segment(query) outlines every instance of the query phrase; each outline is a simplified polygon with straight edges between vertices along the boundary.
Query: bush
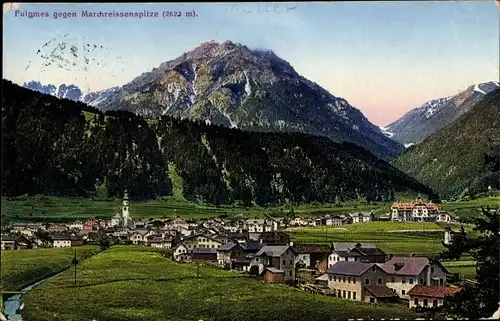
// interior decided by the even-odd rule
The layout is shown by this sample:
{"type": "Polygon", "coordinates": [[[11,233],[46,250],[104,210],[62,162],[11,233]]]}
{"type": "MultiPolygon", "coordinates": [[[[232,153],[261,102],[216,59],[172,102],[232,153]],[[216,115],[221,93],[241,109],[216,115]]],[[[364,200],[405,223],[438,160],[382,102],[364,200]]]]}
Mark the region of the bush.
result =
{"type": "Polygon", "coordinates": [[[250,275],[255,275],[256,277],[259,273],[259,267],[256,265],[254,265],[250,267],[249,272],[250,275]]]}

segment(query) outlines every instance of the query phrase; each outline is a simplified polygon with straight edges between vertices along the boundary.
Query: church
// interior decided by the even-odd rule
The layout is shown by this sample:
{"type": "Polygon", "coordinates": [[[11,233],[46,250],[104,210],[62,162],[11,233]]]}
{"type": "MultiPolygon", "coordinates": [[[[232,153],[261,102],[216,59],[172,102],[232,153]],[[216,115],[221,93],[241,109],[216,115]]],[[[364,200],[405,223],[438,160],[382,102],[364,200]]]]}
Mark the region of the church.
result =
{"type": "Polygon", "coordinates": [[[127,189],[125,190],[122,203],[122,208],[121,213],[117,213],[111,220],[110,225],[112,227],[123,227],[134,228],[134,222],[131,218],[129,212],[129,204],[130,206],[127,189]]]}

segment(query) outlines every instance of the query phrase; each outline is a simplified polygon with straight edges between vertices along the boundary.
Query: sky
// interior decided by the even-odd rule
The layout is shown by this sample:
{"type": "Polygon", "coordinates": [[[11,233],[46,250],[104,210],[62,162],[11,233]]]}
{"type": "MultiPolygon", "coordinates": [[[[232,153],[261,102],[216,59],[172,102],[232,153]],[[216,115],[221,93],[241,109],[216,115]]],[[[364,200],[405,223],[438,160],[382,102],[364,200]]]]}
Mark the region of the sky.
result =
{"type": "Polygon", "coordinates": [[[209,40],[220,42],[227,40],[243,44],[250,48],[268,48],[290,63],[299,74],[317,83],[337,97],[342,97],[359,110],[374,124],[384,126],[397,119],[405,113],[429,100],[454,94],[473,84],[499,79],[499,6],[492,1],[480,1],[334,2],[300,3],[262,3],[176,4],[172,3],[140,4],[135,3],[113,4],[4,4],[3,53],[3,77],[19,84],[36,79],[43,84],[76,84],[85,91],[94,91],[122,85],[164,62],[175,58],[209,40]],[[41,56],[53,50],[61,40],[82,50],[88,43],[98,45],[90,55],[92,61],[86,65],[81,54],[63,68],[53,65],[43,66],[45,60],[41,56]],[[158,12],[158,18],[82,17],[82,11],[97,12],[158,12]],[[180,11],[184,17],[163,17],[163,11],[180,11]],[[186,17],[184,13],[195,11],[197,17],[186,17]],[[40,13],[39,17],[27,18],[27,13],[40,13]],[[63,13],[76,13],[76,17],[63,17],[63,13]],[[44,47],[52,39],[59,39],[44,47]]]}

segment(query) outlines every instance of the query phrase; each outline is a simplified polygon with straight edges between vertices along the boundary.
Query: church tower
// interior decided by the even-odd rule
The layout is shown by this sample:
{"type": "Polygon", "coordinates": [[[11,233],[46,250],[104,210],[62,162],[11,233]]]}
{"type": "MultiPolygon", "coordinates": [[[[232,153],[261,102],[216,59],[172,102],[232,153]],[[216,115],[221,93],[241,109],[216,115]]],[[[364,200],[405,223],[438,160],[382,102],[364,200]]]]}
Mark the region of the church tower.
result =
{"type": "Polygon", "coordinates": [[[127,189],[126,191],[125,189],[124,193],[122,205],[122,215],[124,226],[128,226],[128,222],[130,218],[129,213],[129,201],[127,189]]]}

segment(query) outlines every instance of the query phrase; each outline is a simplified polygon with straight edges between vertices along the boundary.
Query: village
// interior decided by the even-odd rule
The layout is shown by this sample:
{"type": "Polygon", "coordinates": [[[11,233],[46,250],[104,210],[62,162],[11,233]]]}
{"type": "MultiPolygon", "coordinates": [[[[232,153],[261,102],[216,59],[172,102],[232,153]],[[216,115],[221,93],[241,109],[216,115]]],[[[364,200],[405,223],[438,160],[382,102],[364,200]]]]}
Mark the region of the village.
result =
{"type": "MultiPolygon", "coordinates": [[[[366,212],[337,215],[326,215],[308,218],[297,217],[293,218],[241,219],[215,218],[205,219],[194,222],[177,217],[166,220],[150,219],[146,221],[133,220],[130,214],[130,201],[125,191],[121,209],[111,220],[90,219],[86,221],[76,221],[71,224],[13,223],[8,234],[1,234],[1,250],[24,250],[43,247],[63,248],[80,246],[86,244],[98,244],[99,235],[105,234],[112,244],[129,244],[153,247],[167,252],[171,259],[180,262],[201,262],[225,269],[253,275],[268,283],[285,283],[297,286],[306,291],[374,304],[386,302],[405,302],[410,308],[421,307],[437,307],[442,305],[445,297],[455,293],[461,289],[448,283],[452,276],[436,257],[384,253],[375,243],[351,242],[333,242],[329,244],[293,243],[288,228],[299,226],[340,226],[350,224],[361,224],[377,220],[456,223],[457,217],[452,213],[439,211],[438,205],[418,199],[414,202],[393,202],[390,213],[376,218],[373,212],[366,212]]],[[[451,242],[452,232],[446,228],[443,232],[444,244],[451,242]]]]}

